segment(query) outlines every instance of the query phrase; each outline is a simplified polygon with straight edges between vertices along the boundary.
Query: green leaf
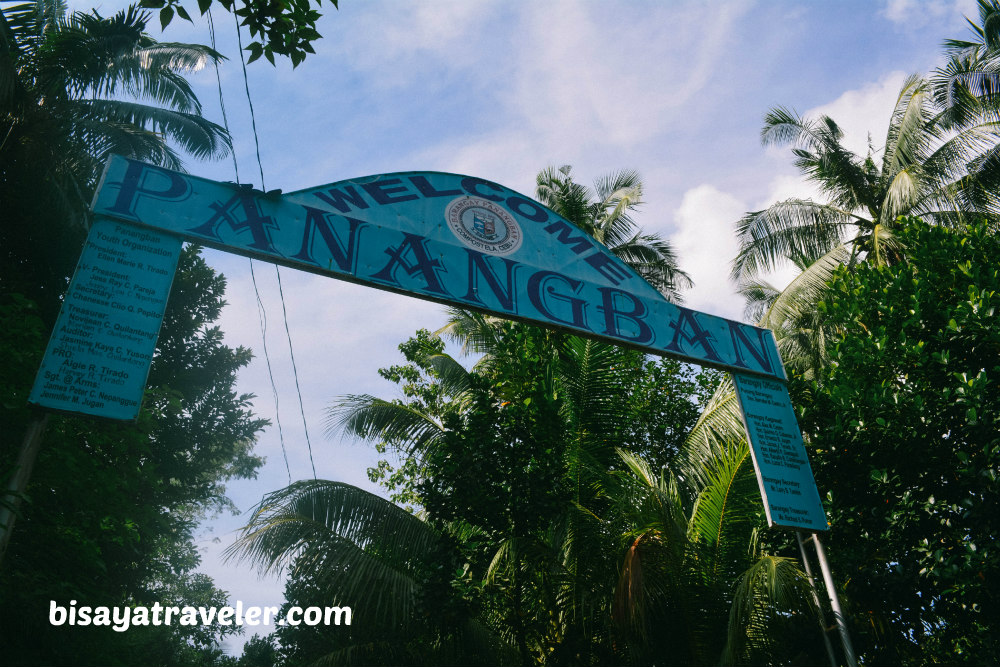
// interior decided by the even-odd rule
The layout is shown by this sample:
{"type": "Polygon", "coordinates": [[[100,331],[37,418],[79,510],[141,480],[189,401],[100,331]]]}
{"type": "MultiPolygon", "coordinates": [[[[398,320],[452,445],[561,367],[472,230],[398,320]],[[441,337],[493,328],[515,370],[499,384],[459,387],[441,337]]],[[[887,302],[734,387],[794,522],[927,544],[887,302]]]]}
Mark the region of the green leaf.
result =
{"type": "Polygon", "coordinates": [[[174,14],[174,10],[169,6],[167,6],[160,10],[159,16],[161,24],[161,29],[165,29],[169,25],[173,18],[174,14]]]}
{"type": "Polygon", "coordinates": [[[250,42],[244,49],[250,53],[250,57],[248,58],[247,63],[249,64],[260,58],[263,54],[263,49],[262,45],[258,42],[250,42]]]}

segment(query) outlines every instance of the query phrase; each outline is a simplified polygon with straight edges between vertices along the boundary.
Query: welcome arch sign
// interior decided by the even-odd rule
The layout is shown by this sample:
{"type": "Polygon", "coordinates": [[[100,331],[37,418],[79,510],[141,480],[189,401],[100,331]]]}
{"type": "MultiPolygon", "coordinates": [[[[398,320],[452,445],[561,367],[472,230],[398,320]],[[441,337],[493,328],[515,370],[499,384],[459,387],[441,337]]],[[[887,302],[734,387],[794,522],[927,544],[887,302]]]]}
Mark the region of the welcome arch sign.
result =
{"type": "Polygon", "coordinates": [[[48,409],[121,420],[136,418],[182,243],[187,241],[343,280],[571,332],[732,372],[769,525],[823,531],[828,527],[785,384],[787,380],[771,331],[674,305],[602,245],[540,203],[496,183],[471,176],[433,172],[400,172],[343,181],[286,194],[263,193],[238,185],[214,181],[115,156],[109,160],[92,203],[93,223],[28,402],[48,409]]]}

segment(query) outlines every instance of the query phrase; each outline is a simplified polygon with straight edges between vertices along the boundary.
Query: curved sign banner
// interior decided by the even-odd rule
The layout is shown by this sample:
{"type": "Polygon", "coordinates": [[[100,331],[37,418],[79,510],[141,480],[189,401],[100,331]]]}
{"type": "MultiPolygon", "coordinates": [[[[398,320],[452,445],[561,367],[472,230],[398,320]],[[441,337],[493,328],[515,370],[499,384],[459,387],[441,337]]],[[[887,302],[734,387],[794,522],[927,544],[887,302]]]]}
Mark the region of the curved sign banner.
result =
{"type": "Polygon", "coordinates": [[[110,161],[93,205],[94,214],[121,222],[154,228],[193,242],[333,277],[462,307],[560,328],[721,369],[787,379],[770,331],[680,307],[667,300],[604,247],[562,217],[528,197],[493,182],[469,176],[432,172],[395,173],[343,181],[292,193],[270,195],[116,157],[110,161]]]}
{"type": "Polygon", "coordinates": [[[183,240],[369,286],[573,332],[733,372],[769,524],[823,531],[826,521],[785,386],[783,366],[770,331],[677,306],[664,297],[602,245],[545,206],[504,186],[476,177],[434,172],[404,172],[352,179],[287,194],[260,192],[234,184],[221,183],[114,156],[109,162],[93,201],[94,223],[28,401],[45,408],[114,419],[136,419],[183,240]]]}

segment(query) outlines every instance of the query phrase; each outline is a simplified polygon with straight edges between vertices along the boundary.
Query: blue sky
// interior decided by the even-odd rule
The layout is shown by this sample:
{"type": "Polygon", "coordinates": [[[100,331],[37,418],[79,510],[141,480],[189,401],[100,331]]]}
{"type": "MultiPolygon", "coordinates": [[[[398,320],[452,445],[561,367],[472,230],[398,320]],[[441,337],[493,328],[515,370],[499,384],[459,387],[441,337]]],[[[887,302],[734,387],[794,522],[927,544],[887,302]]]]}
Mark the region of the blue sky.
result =
{"type": "MultiPolygon", "coordinates": [[[[571,164],[577,180],[586,183],[612,170],[635,168],[645,177],[646,202],[637,218],[642,227],[669,237],[697,286],[686,295],[687,306],[738,319],[743,307],[727,279],[736,249],[731,229],[742,213],[793,196],[819,196],[797,177],[787,149],[762,148],[758,136],[765,112],[778,104],[808,115],[828,113],[847,131],[848,145],[861,152],[881,145],[896,96],[906,74],[928,72],[939,63],[942,40],[968,36],[963,15],[974,16],[974,0],[862,0],[838,2],[771,0],[668,1],[342,0],[339,12],[326,4],[315,53],[294,71],[288,63],[253,62],[248,69],[266,187],[290,191],[364,175],[407,170],[451,171],[486,178],[530,195],[536,173],[545,166],[571,164]]],[[[318,476],[374,489],[364,471],[379,458],[369,446],[324,437],[324,410],[337,395],[366,392],[392,398],[394,387],[378,378],[377,369],[400,361],[396,346],[420,327],[435,329],[444,324],[441,306],[285,269],[280,278],[318,476]]],[[[229,343],[253,348],[258,358],[240,377],[240,390],[257,394],[256,412],[277,421],[247,259],[208,250],[207,260],[230,279],[222,325],[229,343]]],[[[292,480],[311,475],[273,265],[253,263],[267,320],[267,342],[292,480]]],[[[244,519],[222,515],[201,527],[202,569],[245,605],[280,604],[283,579],[258,577],[245,566],[223,564],[218,557],[244,519]]],[[[229,58],[220,68],[222,92],[233,133],[241,180],[261,185],[232,16],[216,10],[217,47],[229,58]]],[[[229,484],[231,496],[244,511],[289,480],[275,425],[262,435],[257,451],[269,459],[258,480],[229,484]]],[[[209,43],[208,24],[197,18],[193,26],[177,19],[162,36],[154,19],[149,31],[160,40],[209,43]]],[[[190,77],[210,119],[222,122],[215,69],[209,68],[190,77]]],[[[187,164],[191,173],[219,180],[235,180],[232,161],[187,164]]],[[[123,3],[102,2],[98,9],[107,16],[123,3]]],[[[229,643],[237,653],[244,638],[229,643]]],[[[72,2],[73,10],[93,4],[72,2]]],[[[787,282],[788,270],[774,277],[787,282]]]]}

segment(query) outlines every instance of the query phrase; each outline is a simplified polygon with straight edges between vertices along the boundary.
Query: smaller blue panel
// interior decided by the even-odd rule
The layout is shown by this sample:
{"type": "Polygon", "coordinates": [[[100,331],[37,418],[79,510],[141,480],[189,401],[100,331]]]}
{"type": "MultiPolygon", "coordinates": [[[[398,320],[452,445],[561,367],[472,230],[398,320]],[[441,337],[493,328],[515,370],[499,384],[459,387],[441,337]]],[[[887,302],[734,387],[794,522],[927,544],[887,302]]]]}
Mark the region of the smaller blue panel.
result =
{"type": "Polygon", "coordinates": [[[734,374],[734,381],[750,443],[753,460],[769,524],[813,531],[828,530],[827,521],[787,390],[783,383],[758,377],[734,374]]]}
{"type": "Polygon", "coordinates": [[[157,232],[99,218],[94,222],[58,318],[28,402],[51,409],[121,420],[132,420],[137,416],[182,243],[179,239],[157,232]]]}

